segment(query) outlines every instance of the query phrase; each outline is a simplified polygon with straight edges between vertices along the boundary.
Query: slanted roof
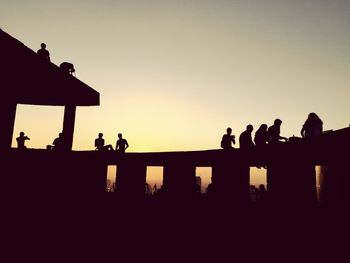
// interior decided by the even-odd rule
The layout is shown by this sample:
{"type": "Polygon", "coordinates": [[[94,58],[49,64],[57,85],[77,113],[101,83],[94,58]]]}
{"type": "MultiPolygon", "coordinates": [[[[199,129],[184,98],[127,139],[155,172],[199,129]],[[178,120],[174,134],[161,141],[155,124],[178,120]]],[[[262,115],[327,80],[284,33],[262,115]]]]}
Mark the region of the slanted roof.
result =
{"type": "Polygon", "coordinates": [[[58,66],[48,61],[41,59],[36,53],[21,42],[0,29],[0,82],[2,98],[11,101],[21,104],[44,105],[64,106],[65,105],[88,106],[99,105],[99,93],[75,77],[62,71],[58,66]]]}

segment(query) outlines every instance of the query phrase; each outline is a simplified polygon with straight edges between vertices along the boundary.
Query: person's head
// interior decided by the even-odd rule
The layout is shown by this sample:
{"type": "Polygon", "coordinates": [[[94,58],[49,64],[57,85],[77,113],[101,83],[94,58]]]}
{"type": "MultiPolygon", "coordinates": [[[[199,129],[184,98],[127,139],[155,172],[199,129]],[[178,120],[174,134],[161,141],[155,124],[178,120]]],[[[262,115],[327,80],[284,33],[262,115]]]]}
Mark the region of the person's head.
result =
{"type": "Polygon", "coordinates": [[[248,132],[252,132],[253,131],[253,127],[250,123],[249,125],[247,125],[246,129],[248,132]]]}
{"type": "Polygon", "coordinates": [[[263,130],[266,131],[268,127],[268,125],[266,124],[261,124],[259,128],[259,130],[263,130]]]}
{"type": "Polygon", "coordinates": [[[283,122],[279,119],[275,119],[274,122],[274,124],[280,126],[282,123],[283,122]]]}
{"type": "Polygon", "coordinates": [[[103,136],[103,133],[99,133],[98,136],[100,138],[104,137],[103,136]]]}
{"type": "Polygon", "coordinates": [[[41,48],[44,49],[46,48],[46,44],[45,43],[41,43],[41,48]]]}
{"type": "Polygon", "coordinates": [[[232,129],[231,128],[227,128],[226,132],[227,130],[227,134],[231,134],[232,133],[232,129]]]}
{"type": "Polygon", "coordinates": [[[61,134],[60,132],[58,136],[61,138],[63,135],[62,131],[61,134]]]}
{"type": "Polygon", "coordinates": [[[321,119],[320,119],[316,113],[312,112],[308,114],[308,120],[314,121],[318,121],[322,123],[321,119]]]}
{"type": "Polygon", "coordinates": [[[24,132],[20,132],[20,136],[23,137],[24,136],[24,132]]]}
{"type": "Polygon", "coordinates": [[[122,138],[122,134],[120,133],[118,133],[118,138],[122,139],[120,138],[122,138]]]}
{"type": "Polygon", "coordinates": [[[264,184],[260,184],[259,186],[259,190],[265,191],[266,189],[265,190],[265,185],[264,184]]]}

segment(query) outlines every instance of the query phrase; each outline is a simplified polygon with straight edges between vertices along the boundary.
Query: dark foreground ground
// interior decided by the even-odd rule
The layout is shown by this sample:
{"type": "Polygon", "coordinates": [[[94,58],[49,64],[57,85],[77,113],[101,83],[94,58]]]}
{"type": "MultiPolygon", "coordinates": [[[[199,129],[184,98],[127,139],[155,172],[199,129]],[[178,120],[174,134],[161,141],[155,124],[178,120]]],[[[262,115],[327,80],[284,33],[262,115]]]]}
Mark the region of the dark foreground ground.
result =
{"type": "Polygon", "coordinates": [[[120,262],[160,261],[165,262],[227,262],[244,261],[275,261],[283,262],[293,259],[304,262],[308,261],[315,262],[321,254],[323,259],[329,256],[334,259],[347,251],[350,238],[346,231],[349,223],[345,211],[323,207],[318,205],[300,208],[282,206],[266,207],[250,206],[242,207],[204,202],[161,202],[147,200],[142,202],[120,201],[106,196],[98,198],[65,198],[57,199],[33,198],[6,200],[2,210],[2,251],[9,252],[16,263],[23,256],[26,261],[35,262],[29,259],[33,258],[37,261],[53,262],[99,262],[103,261],[120,262]]]}

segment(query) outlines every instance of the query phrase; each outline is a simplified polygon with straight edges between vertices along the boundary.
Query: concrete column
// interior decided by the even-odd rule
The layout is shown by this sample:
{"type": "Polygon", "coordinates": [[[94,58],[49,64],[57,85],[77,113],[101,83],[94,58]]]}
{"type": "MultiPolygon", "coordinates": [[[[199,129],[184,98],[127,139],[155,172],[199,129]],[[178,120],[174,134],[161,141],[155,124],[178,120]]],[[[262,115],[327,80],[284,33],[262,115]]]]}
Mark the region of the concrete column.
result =
{"type": "Polygon", "coordinates": [[[144,197],[145,193],[146,175],[147,167],[144,163],[138,162],[136,160],[128,159],[123,158],[126,156],[122,156],[123,160],[119,161],[117,165],[116,188],[115,190],[116,194],[133,199],[138,199],[144,197]]]}
{"type": "Polygon", "coordinates": [[[184,162],[172,162],[164,165],[164,175],[163,186],[167,197],[173,198],[174,200],[193,199],[196,193],[196,182],[195,178],[196,174],[196,169],[195,165],[184,162]]]}
{"type": "Polygon", "coordinates": [[[71,150],[72,148],[74,131],[75,119],[76,110],[76,106],[72,105],[66,105],[65,108],[64,115],[63,128],[63,132],[65,148],[67,150],[71,150]]]}
{"type": "Polygon", "coordinates": [[[16,112],[16,103],[11,103],[5,102],[0,105],[0,151],[6,150],[11,148],[15,118],[16,112]]]}
{"type": "Polygon", "coordinates": [[[250,187],[249,182],[250,174],[250,170],[248,165],[241,161],[234,162],[218,161],[213,165],[212,170],[212,194],[213,198],[221,202],[226,202],[233,203],[239,205],[247,205],[250,201],[250,187]]]}
{"type": "Polygon", "coordinates": [[[316,182],[316,175],[315,166],[311,163],[301,159],[300,157],[293,160],[288,159],[284,160],[279,159],[277,162],[272,162],[268,165],[267,172],[267,187],[268,193],[274,203],[282,205],[293,205],[302,206],[315,204],[317,199],[316,182]]]}

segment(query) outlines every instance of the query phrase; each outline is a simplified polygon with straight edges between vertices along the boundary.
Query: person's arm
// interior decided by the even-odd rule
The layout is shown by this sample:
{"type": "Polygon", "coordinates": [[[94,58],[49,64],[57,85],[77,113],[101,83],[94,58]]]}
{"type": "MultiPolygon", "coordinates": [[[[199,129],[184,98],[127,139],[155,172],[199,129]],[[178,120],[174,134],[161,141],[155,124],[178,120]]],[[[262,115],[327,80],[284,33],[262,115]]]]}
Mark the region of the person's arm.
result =
{"type": "Polygon", "coordinates": [[[232,143],[235,144],[235,136],[233,135],[232,134],[231,139],[232,143]]]}
{"type": "Polygon", "coordinates": [[[125,149],[126,149],[130,146],[129,145],[127,141],[126,139],[125,142],[125,147],[126,145],[125,149]]]}

